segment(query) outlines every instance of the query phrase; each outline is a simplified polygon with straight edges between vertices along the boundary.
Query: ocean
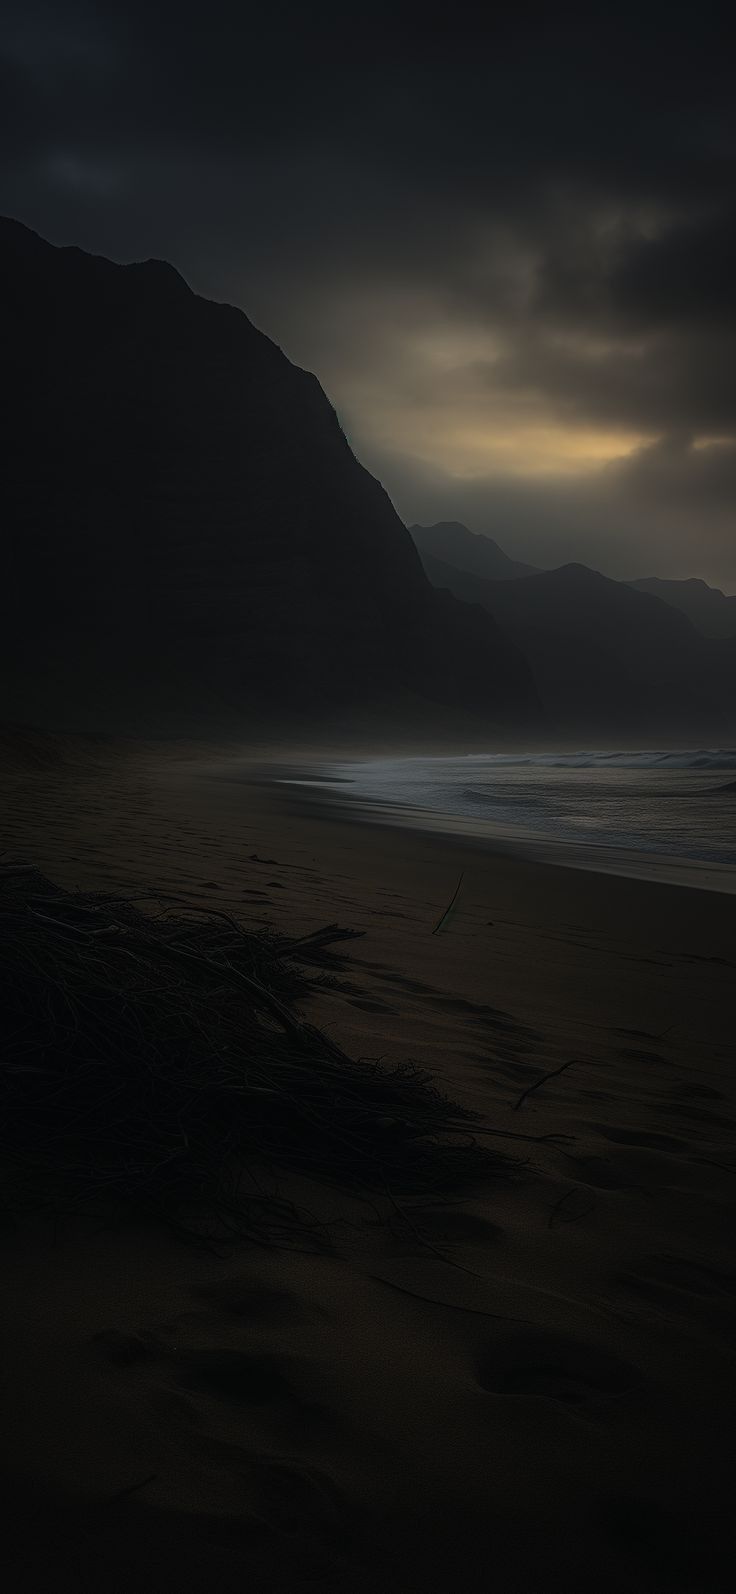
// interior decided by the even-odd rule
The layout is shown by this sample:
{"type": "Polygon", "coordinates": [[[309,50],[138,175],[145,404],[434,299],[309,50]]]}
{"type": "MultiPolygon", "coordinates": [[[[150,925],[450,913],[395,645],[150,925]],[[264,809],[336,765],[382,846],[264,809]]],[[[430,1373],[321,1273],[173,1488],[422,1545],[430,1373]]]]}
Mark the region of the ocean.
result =
{"type": "Polygon", "coordinates": [[[665,879],[725,891],[736,891],[736,749],[686,751],[587,751],[568,753],[471,754],[459,757],[387,757],[328,764],[300,775],[295,783],[315,789],[354,817],[454,833],[485,840],[500,849],[559,863],[642,877],[665,879]]]}

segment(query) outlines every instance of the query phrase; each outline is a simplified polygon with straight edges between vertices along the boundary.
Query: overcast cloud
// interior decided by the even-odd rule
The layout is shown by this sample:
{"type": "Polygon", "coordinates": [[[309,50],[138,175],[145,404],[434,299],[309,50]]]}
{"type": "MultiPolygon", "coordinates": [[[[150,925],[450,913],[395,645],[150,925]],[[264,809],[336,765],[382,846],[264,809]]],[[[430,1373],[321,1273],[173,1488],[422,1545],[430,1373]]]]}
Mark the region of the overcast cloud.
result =
{"type": "Polygon", "coordinates": [[[318,372],[361,459],[382,477],[406,520],[456,518],[493,533],[511,553],[547,565],[578,558],[618,576],[698,574],[736,591],[736,202],[732,64],[717,7],[525,7],[481,25],[461,8],[194,5],[35,3],[6,4],[0,40],[0,207],[60,243],[76,243],[123,260],[158,254],[173,261],[197,290],[236,302],[296,360],[318,372]]]}

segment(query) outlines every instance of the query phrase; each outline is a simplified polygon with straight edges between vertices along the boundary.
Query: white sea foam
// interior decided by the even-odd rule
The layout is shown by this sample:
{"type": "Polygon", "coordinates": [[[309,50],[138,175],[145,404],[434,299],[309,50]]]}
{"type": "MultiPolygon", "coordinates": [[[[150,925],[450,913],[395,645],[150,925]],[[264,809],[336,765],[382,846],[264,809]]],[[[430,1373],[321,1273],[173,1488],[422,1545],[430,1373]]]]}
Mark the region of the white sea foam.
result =
{"type": "Polygon", "coordinates": [[[736,878],[736,782],[723,777],[736,769],[736,749],[658,750],[475,754],[459,757],[382,758],[329,765],[309,775],[337,799],[375,817],[483,836],[518,846],[529,845],[560,861],[587,861],[597,868],[604,848],[621,872],[642,873],[642,858],[679,860],[692,878],[694,865],[703,864],[712,878],[723,870],[723,889],[733,889],[736,878]]]}

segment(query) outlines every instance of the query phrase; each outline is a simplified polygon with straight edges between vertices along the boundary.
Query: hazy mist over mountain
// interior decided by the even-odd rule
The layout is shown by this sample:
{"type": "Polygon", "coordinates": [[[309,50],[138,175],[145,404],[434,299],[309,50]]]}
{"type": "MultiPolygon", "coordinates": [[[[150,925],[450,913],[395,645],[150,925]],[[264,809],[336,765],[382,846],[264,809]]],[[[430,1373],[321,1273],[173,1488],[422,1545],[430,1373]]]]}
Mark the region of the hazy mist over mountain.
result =
{"type": "Polygon", "coordinates": [[[490,579],[514,579],[536,573],[536,567],[511,559],[495,540],[485,535],[475,534],[459,522],[442,522],[429,526],[412,525],[409,529],[421,556],[427,555],[444,561],[470,573],[490,579]]]}
{"type": "MultiPolygon", "coordinates": [[[[496,543],[459,525],[411,528],[432,583],[469,603],[480,604],[514,641],[530,664],[550,724],[561,734],[608,738],[733,738],[736,733],[736,640],[733,633],[697,629],[679,603],[632,583],[618,583],[584,566],[573,564],[542,572],[507,561],[496,543]],[[442,549],[444,558],[429,550],[442,549]]],[[[667,592],[673,584],[679,597],[680,584],[660,583],[667,592]]]]}
{"type": "Polygon", "coordinates": [[[661,598],[687,615],[694,625],[706,635],[717,637],[736,637],[736,596],[729,596],[698,578],[681,581],[674,581],[656,577],[636,579],[628,584],[661,598]]]}
{"type": "MultiPolygon", "coordinates": [[[[492,579],[508,580],[539,573],[539,568],[510,558],[493,538],[484,533],[471,531],[467,526],[455,521],[424,526],[416,524],[409,528],[421,555],[443,561],[461,571],[492,579]]],[[[703,635],[723,638],[736,636],[736,597],[729,596],[696,577],[680,581],[651,576],[627,581],[626,585],[659,598],[686,615],[703,635]]]]}

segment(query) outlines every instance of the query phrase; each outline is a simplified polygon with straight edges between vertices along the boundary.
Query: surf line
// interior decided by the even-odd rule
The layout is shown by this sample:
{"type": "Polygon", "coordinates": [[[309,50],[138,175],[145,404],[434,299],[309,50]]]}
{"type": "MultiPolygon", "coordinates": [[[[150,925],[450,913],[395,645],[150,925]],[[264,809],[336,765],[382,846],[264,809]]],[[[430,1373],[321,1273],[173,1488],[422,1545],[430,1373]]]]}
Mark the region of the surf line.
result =
{"type": "Polygon", "coordinates": [[[452,897],[447,907],[442,914],[431,932],[434,935],[440,932],[448,920],[457,900],[460,891],[464,876],[464,871],[461,871],[458,882],[452,897]]]}

